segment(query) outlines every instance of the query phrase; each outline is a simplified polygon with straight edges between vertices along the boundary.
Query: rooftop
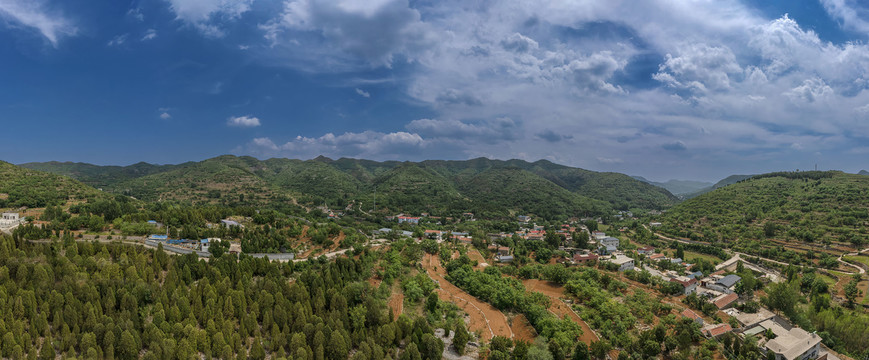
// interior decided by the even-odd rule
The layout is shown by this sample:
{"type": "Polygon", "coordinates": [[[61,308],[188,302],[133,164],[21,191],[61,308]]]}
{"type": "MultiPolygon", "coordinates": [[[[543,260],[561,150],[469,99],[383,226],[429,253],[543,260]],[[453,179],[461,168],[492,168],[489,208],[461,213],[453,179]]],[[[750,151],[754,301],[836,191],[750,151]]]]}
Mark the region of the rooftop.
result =
{"type": "Polygon", "coordinates": [[[720,309],[726,307],[732,303],[737,300],[738,296],[737,294],[733,293],[725,295],[721,296],[720,296],[714,300],[714,304],[720,309]]]}
{"type": "Polygon", "coordinates": [[[735,284],[741,280],[741,277],[734,275],[731,274],[724,277],[717,281],[717,283],[721,285],[729,288],[734,286],[735,284]]]}
{"type": "Polygon", "coordinates": [[[821,340],[820,336],[814,333],[809,333],[802,329],[795,327],[787,330],[773,320],[766,320],[759,325],[766,329],[770,329],[777,337],[767,342],[765,346],[770,350],[778,354],[782,354],[787,360],[792,360],[798,358],[807,351],[818,344],[821,340]]]}

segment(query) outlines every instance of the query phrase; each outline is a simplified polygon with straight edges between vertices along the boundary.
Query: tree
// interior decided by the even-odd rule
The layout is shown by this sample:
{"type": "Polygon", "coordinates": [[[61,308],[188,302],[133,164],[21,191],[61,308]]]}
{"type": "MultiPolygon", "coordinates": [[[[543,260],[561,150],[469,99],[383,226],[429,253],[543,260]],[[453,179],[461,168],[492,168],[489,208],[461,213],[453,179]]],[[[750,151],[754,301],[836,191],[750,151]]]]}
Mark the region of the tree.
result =
{"type": "Polygon", "coordinates": [[[587,345],[583,342],[578,342],[576,347],[575,348],[573,353],[572,360],[589,360],[589,350],[587,345]]]}
{"type": "Polygon", "coordinates": [[[135,339],[132,334],[129,330],[125,330],[121,335],[120,342],[118,348],[118,354],[121,359],[132,359],[137,357],[139,349],[136,343],[135,339]]]}
{"type": "Polygon", "coordinates": [[[250,358],[254,360],[261,360],[265,359],[265,351],[262,342],[261,338],[258,337],[253,340],[253,342],[250,353],[250,358]]]}
{"type": "Polygon", "coordinates": [[[421,352],[420,353],[424,359],[429,360],[440,360],[444,349],[444,345],[442,341],[432,334],[428,333],[423,335],[422,340],[421,352]]]}
{"type": "Polygon", "coordinates": [[[585,249],[588,247],[589,239],[589,235],[588,233],[584,231],[580,231],[580,232],[574,234],[574,238],[576,242],[576,247],[581,249],[585,249]]]}
{"type": "Polygon", "coordinates": [[[609,343],[605,340],[599,340],[601,341],[592,342],[590,349],[590,352],[595,359],[604,359],[611,348],[609,343]]]}
{"type": "Polygon", "coordinates": [[[426,302],[426,308],[430,313],[434,313],[437,311],[438,307],[438,297],[436,292],[432,291],[429,295],[426,302]]]}
{"type": "Polygon", "coordinates": [[[462,320],[457,321],[455,333],[453,340],[453,344],[458,354],[463,355],[468,341],[470,340],[470,336],[465,327],[462,320]]]}
{"type": "Polygon", "coordinates": [[[683,259],[685,259],[684,248],[684,246],[680,243],[679,243],[676,248],[676,258],[683,259]]]}

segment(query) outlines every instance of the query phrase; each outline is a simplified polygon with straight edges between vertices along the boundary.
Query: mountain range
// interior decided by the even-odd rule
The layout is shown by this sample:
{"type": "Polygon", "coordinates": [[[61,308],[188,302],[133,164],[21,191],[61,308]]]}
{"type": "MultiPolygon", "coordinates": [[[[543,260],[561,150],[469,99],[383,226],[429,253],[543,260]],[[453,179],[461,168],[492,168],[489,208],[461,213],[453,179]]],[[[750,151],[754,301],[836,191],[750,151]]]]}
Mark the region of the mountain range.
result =
{"type": "Polygon", "coordinates": [[[545,217],[565,214],[582,216],[608,213],[612,209],[666,209],[680,201],[667,190],[618,173],[597,172],[555,164],[549,161],[495,160],[480,158],[463,161],[432,160],[419,162],[377,161],[343,158],[335,160],[324,157],[307,160],[275,158],[266,160],[226,155],[201,161],[172,165],[158,165],[139,163],[128,166],[102,166],[83,163],[53,162],[20,164],[22,167],[67,176],[107,192],[132,196],[145,201],[181,201],[193,203],[250,204],[269,202],[293,202],[308,206],[323,205],[335,209],[374,210],[376,200],[377,210],[387,212],[411,212],[455,213],[461,211],[474,211],[494,216],[527,213],[545,217]]]}

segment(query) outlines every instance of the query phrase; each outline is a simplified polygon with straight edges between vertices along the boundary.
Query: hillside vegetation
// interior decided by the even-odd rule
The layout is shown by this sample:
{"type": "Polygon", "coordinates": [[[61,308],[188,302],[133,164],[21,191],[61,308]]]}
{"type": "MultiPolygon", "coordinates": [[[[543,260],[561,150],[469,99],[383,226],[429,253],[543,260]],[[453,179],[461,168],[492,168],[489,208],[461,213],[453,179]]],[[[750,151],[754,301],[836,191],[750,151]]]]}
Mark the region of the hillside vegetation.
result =
{"type": "Polygon", "coordinates": [[[739,239],[776,239],[790,242],[829,243],[836,241],[863,244],[869,240],[866,228],[869,217],[869,177],[833,171],[824,172],[810,171],[793,173],[774,173],[755,176],[686,201],[674,207],[662,216],[662,231],[673,235],[708,241],[731,241],[739,239]]]}
{"type": "Polygon", "coordinates": [[[149,166],[141,163],[125,167],[106,167],[77,163],[30,163],[23,166],[51,171],[95,184],[110,192],[127,195],[148,201],[163,200],[234,205],[253,204],[276,200],[319,206],[324,204],[333,209],[355,208],[361,211],[372,211],[376,194],[377,210],[384,212],[428,212],[454,214],[466,211],[484,212],[494,216],[506,216],[518,213],[529,213],[534,215],[555,214],[569,216],[605,214],[610,209],[666,209],[679,200],[666,190],[617,173],[601,173],[556,164],[543,160],[532,163],[520,160],[501,161],[481,158],[464,161],[382,162],[344,158],[336,160],[321,157],[311,160],[271,159],[262,161],[249,157],[222,156],[203,161],[170,166],[149,166]]]}
{"type": "Polygon", "coordinates": [[[91,199],[106,196],[99,191],[71,178],[45,172],[24,168],[0,161],[0,208],[35,207],[43,207],[51,205],[61,205],[71,201],[91,199]]]}

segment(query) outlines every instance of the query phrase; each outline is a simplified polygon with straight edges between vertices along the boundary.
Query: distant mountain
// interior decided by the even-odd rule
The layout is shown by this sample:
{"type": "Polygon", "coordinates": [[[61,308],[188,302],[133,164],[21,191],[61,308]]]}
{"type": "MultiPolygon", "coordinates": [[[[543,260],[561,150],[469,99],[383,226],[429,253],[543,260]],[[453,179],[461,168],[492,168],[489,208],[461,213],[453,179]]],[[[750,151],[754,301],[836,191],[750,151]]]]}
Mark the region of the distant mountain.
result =
{"type": "Polygon", "coordinates": [[[807,171],[803,172],[785,172],[757,175],[736,182],[737,176],[725,179],[732,183],[678,204],[662,215],[661,221],[664,225],[661,230],[673,236],[688,237],[709,241],[726,241],[771,238],[793,241],[820,242],[827,240],[851,241],[855,239],[865,243],[869,238],[865,233],[865,225],[869,217],[869,177],[843,173],[839,171],[807,171]],[[768,222],[775,225],[765,226],[768,222]]]}
{"type": "Polygon", "coordinates": [[[665,209],[678,202],[677,198],[666,190],[617,173],[602,173],[560,165],[543,160],[532,163],[520,160],[501,161],[481,158],[464,161],[380,162],[368,160],[343,158],[335,160],[323,157],[305,161],[279,158],[261,161],[251,157],[226,156],[176,165],[152,165],[142,163],[125,167],[105,166],[77,163],[29,163],[22,166],[64,174],[101,187],[110,192],[129,195],[144,200],[174,200],[198,203],[251,204],[278,200],[313,205],[325,204],[331,208],[360,207],[367,211],[373,208],[376,194],[377,210],[396,212],[450,212],[469,210],[487,211],[503,215],[521,213],[540,215],[564,210],[565,215],[603,214],[610,209],[665,209]]]}
{"type": "Polygon", "coordinates": [[[26,168],[0,161],[0,208],[35,207],[44,207],[50,205],[61,205],[70,202],[106,197],[106,195],[95,189],[71,178],[50,173],[26,168]]]}
{"type": "Polygon", "coordinates": [[[680,195],[683,199],[689,199],[709,192],[716,189],[739,182],[740,181],[750,178],[755,175],[731,175],[726,178],[719,181],[713,185],[709,187],[703,188],[691,193],[684,193],[680,195]]]}
{"type": "Polygon", "coordinates": [[[862,171],[858,172],[858,175],[869,175],[869,171],[864,170],[860,170],[862,171]]]}
{"type": "Polygon", "coordinates": [[[708,182],[685,180],[680,180],[672,179],[665,182],[654,182],[646,179],[640,176],[632,176],[633,178],[665,189],[677,196],[696,192],[712,186],[713,184],[708,182]]]}
{"type": "Polygon", "coordinates": [[[48,172],[71,177],[96,188],[103,188],[124,181],[184,166],[184,164],[180,165],[154,165],[142,162],[127,166],[102,166],[85,163],[63,162],[52,161],[43,163],[30,163],[20,164],[21,167],[48,172]]]}

